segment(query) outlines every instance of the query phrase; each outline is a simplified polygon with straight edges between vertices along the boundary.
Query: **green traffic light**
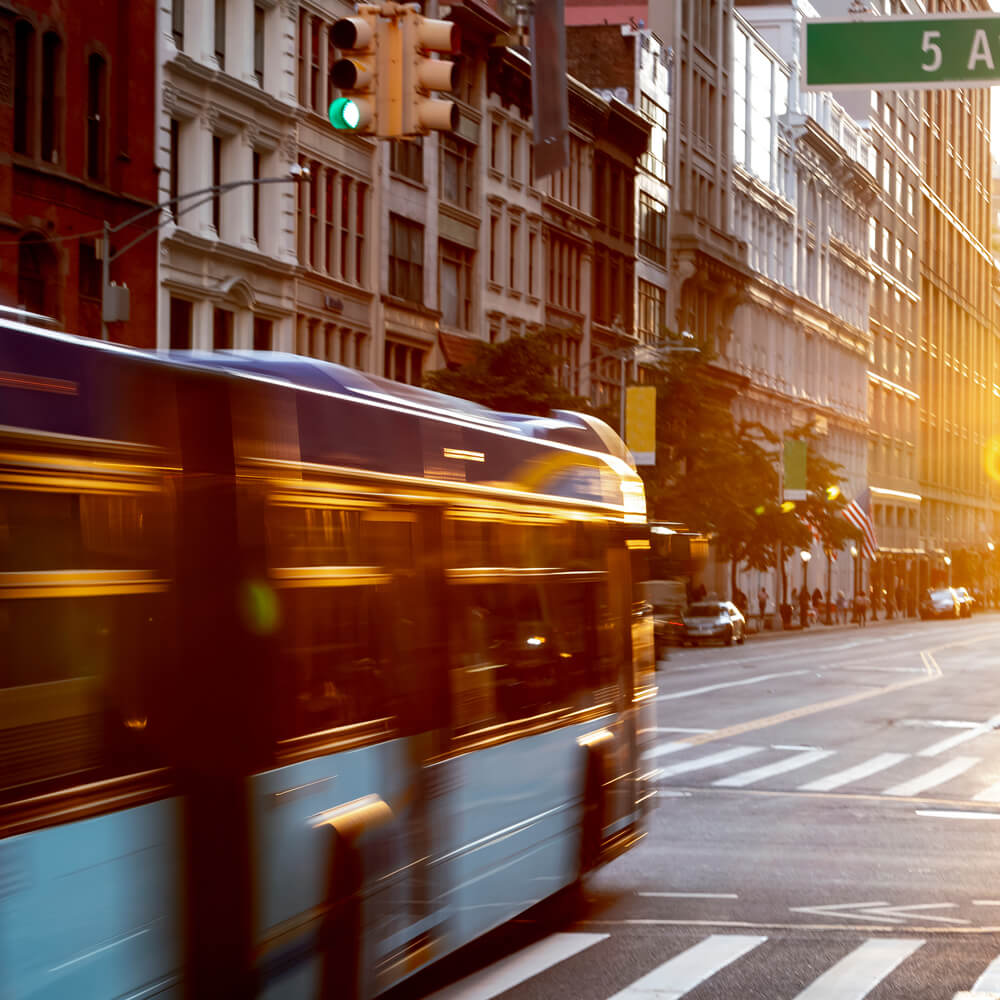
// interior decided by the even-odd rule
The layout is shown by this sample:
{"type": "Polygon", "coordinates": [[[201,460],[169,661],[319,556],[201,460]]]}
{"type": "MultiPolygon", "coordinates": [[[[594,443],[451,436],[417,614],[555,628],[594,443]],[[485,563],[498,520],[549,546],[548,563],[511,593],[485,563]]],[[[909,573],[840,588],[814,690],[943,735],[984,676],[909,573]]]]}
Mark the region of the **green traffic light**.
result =
{"type": "Polygon", "coordinates": [[[334,128],[340,130],[356,130],[361,122],[361,112],[357,103],[349,98],[339,98],[332,103],[329,108],[329,120],[334,128]]]}

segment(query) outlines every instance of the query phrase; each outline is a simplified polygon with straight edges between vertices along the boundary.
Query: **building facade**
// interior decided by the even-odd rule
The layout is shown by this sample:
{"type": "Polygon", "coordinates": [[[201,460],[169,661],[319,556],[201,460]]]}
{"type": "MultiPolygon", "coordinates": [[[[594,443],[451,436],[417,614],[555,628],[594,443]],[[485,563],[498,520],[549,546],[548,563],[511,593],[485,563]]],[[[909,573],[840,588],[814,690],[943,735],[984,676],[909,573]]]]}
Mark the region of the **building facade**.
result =
{"type": "MultiPolygon", "coordinates": [[[[735,401],[735,417],[764,425],[779,436],[810,424],[823,457],[842,466],[845,490],[858,493],[866,486],[870,268],[868,261],[868,223],[876,195],[873,148],[867,134],[828,93],[802,92],[799,46],[803,10],[798,4],[740,10],[734,15],[732,52],[734,194],[730,227],[748,246],[752,276],[744,301],[737,307],[733,337],[720,362],[748,379],[748,389],[735,401]]],[[[852,565],[846,553],[825,554],[814,544],[813,587],[853,590],[852,565]]],[[[782,594],[782,579],[757,580],[755,574],[740,585],[751,594],[764,582],[771,594],[782,594]]],[[[799,571],[793,562],[788,577],[797,584],[799,571]]]]}
{"type": "Polygon", "coordinates": [[[157,191],[154,156],[156,14],[151,6],[120,3],[89,5],[32,0],[15,5],[0,4],[0,51],[9,57],[0,60],[0,302],[52,316],[66,329],[97,337],[102,336],[103,229],[110,226],[110,281],[129,286],[132,319],[108,325],[108,338],[153,347],[156,318],[156,238],[141,239],[157,222],[155,212],[144,215],[156,202],[157,191]]]}

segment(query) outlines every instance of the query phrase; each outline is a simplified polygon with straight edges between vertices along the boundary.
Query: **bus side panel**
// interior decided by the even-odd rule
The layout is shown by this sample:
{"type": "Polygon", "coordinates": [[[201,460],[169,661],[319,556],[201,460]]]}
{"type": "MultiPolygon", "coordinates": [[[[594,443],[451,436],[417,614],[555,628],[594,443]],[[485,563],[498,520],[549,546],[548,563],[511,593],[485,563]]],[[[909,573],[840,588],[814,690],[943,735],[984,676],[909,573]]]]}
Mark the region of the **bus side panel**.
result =
{"type": "Polygon", "coordinates": [[[22,998],[142,996],[180,995],[181,956],[179,842],[180,800],[171,798],[118,812],[19,835],[0,842],[0,996],[22,998]]]}
{"type": "Polygon", "coordinates": [[[455,936],[448,943],[458,947],[499,925],[573,881],[578,874],[585,753],[576,740],[612,721],[610,717],[559,729],[459,755],[442,765],[448,768],[450,793],[443,880],[450,890],[449,907],[454,913],[455,936]]]}
{"type": "MultiPolygon", "coordinates": [[[[350,810],[345,807],[384,803],[358,845],[364,862],[365,902],[362,924],[363,949],[361,967],[370,974],[394,946],[405,944],[407,927],[416,923],[422,915],[410,909],[415,893],[413,885],[397,885],[395,894],[388,873],[409,871],[413,861],[413,805],[420,803],[419,747],[411,736],[304,761],[251,777],[250,786],[255,902],[255,937],[260,995],[271,1000],[319,996],[324,962],[319,939],[336,854],[334,825],[350,810]]],[[[362,993],[369,996],[375,988],[369,980],[362,993]]]]}

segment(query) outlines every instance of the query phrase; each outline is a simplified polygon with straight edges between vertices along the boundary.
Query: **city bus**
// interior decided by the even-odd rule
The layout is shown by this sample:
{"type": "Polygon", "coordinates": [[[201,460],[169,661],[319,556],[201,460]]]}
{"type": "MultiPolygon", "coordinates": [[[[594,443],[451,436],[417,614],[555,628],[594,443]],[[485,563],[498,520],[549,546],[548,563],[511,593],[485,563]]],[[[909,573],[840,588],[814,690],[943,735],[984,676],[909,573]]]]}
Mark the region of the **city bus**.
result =
{"type": "Polygon", "coordinates": [[[0,318],[0,997],[373,997],[580,879],[642,838],[653,788],[640,763],[656,721],[651,617],[637,595],[649,546],[641,481],[623,444],[605,424],[577,414],[509,415],[309,358],[266,352],[154,354],[38,329],[25,319],[0,318]]]}

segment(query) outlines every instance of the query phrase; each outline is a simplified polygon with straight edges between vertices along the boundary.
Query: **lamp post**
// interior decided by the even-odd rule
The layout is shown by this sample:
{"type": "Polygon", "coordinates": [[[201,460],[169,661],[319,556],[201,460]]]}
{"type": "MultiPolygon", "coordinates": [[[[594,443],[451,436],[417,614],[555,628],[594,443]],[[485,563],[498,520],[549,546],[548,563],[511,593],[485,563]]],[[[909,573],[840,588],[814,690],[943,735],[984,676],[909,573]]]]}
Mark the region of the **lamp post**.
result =
{"type": "Polygon", "coordinates": [[[808,587],[808,565],[811,558],[811,552],[807,550],[801,550],[800,555],[803,569],[802,584],[802,593],[800,597],[800,610],[801,624],[802,628],[808,628],[808,609],[810,602],[808,587]]]}
{"type": "Polygon", "coordinates": [[[987,543],[987,547],[989,555],[987,558],[988,566],[987,572],[986,591],[984,598],[985,604],[988,606],[992,604],[992,598],[994,587],[994,561],[993,557],[995,550],[995,546],[991,539],[987,543]]]}
{"type": "Polygon", "coordinates": [[[853,561],[853,592],[851,596],[851,604],[854,606],[856,596],[860,589],[859,582],[859,551],[856,544],[852,544],[850,551],[853,561]]]}
{"type": "Polygon", "coordinates": [[[942,558],[948,571],[948,576],[947,585],[950,587],[952,584],[952,573],[951,569],[952,561],[950,556],[946,555],[942,558]]]}

